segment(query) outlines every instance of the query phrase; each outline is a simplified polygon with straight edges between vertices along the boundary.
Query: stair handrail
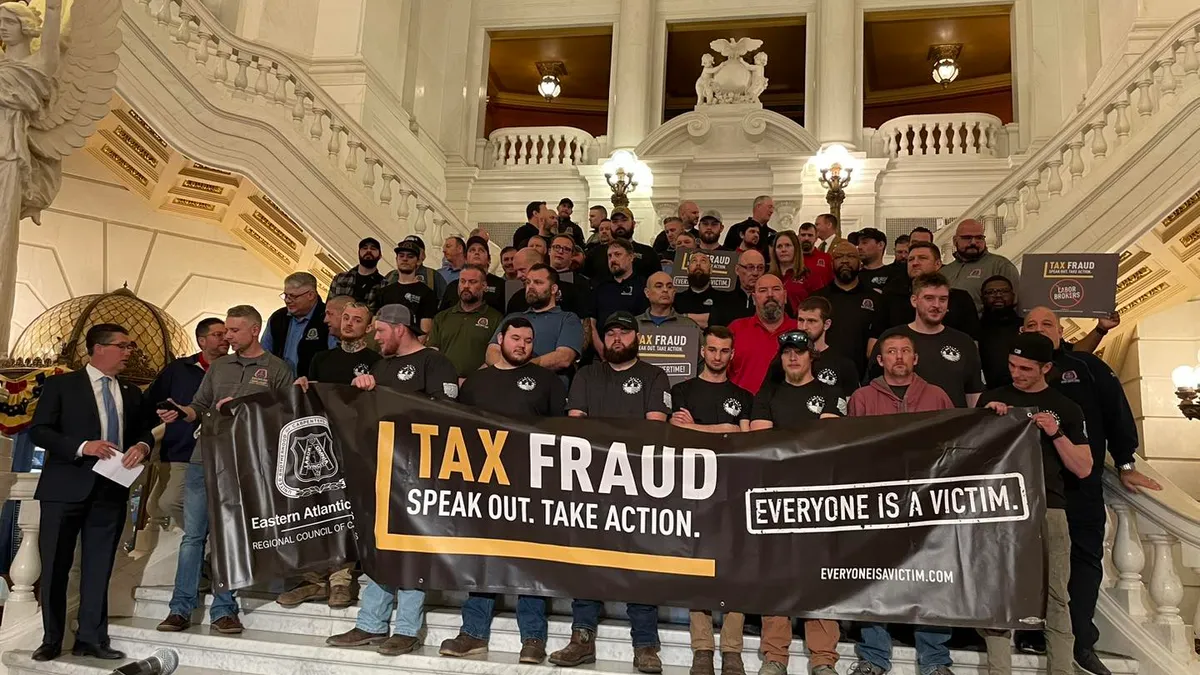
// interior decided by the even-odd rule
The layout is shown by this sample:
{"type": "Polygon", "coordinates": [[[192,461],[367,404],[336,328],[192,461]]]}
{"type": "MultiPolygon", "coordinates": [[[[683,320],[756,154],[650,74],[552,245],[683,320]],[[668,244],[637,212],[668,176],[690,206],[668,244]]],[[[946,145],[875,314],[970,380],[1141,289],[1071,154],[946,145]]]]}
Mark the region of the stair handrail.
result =
{"type": "Polygon", "coordinates": [[[330,117],[329,128],[334,135],[330,140],[331,155],[340,155],[344,148],[350,155],[347,160],[346,171],[357,171],[357,149],[363,149],[365,169],[372,175],[362,181],[365,188],[375,190],[375,165],[379,166],[379,178],[387,182],[381,188],[380,201],[385,205],[391,202],[390,181],[396,180],[402,198],[408,193],[416,197],[418,202],[418,223],[423,216],[422,209],[434,211],[443,221],[465,236],[471,230],[433,188],[405,168],[405,162],[401,161],[386,147],[378,142],[289,55],[282,51],[238,36],[225,27],[215,15],[198,0],[162,0],[157,12],[150,10],[151,0],[137,0],[151,14],[158,15],[165,11],[167,15],[158,20],[174,27],[173,39],[191,42],[191,21],[220,44],[226,45],[238,54],[253,56],[260,61],[264,58],[287,72],[286,80],[281,79],[274,95],[276,102],[282,102],[280,97],[288,98],[284,82],[291,82],[293,86],[293,118],[302,124],[306,115],[318,115],[313,127],[325,116],[330,117]],[[171,5],[179,5],[179,15],[171,16],[171,5]],[[305,97],[311,102],[307,109],[304,105],[305,97]],[[402,178],[410,184],[405,188],[402,178]]]}
{"type": "MultiPolygon", "coordinates": [[[[1155,83],[1154,72],[1165,67],[1169,72],[1176,62],[1175,53],[1180,45],[1186,49],[1183,66],[1187,77],[1195,77],[1197,66],[1195,47],[1198,41],[1197,30],[1200,26],[1200,9],[1183,16],[1164,32],[1118,77],[1088,102],[1083,102],[1073,115],[1064,121],[1058,132],[1042,145],[1038,151],[1024,159],[1009,175],[965,210],[958,220],[973,218],[991,221],[996,218],[996,210],[1007,203],[1011,206],[1023,187],[1033,193],[1033,203],[1038,204],[1036,194],[1042,171],[1048,167],[1058,172],[1064,157],[1069,151],[1072,163],[1078,161],[1078,176],[1083,173],[1081,150],[1088,132],[1092,131],[1094,157],[1098,159],[1105,156],[1107,145],[1103,135],[1107,122],[1107,115],[1115,109],[1119,114],[1116,133],[1122,135],[1121,123],[1128,125],[1128,120],[1122,118],[1131,101],[1125,98],[1135,90],[1139,91],[1138,107],[1149,106],[1149,112],[1137,111],[1144,116],[1149,116],[1156,109],[1148,91],[1155,83]]],[[[934,238],[940,245],[950,240],[954,227],[943,227],[934,238]]],[[[1038,206],[1031,208],[1027,204],[1026,211],[1036,215],[1038,206]]],[[[1174,86],[1177,82],[1172,71],[1171,81],[1174,86]]],[[[1072,168],[1072,179],[1078,177],[1072,168]]],[[[1123,134],[1130,133],[1127,125],[1123,134]]]]}

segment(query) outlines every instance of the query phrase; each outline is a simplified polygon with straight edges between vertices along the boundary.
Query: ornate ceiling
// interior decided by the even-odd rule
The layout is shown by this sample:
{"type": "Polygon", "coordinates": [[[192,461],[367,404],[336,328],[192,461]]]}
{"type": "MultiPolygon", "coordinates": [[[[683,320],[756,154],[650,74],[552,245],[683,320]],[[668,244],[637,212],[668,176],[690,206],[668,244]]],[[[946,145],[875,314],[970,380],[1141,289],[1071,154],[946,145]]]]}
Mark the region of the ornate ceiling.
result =
{"type": "Polygon", "coordinates": [[[113,110],[98,126],[97,132],[88,140],[87,151],[110,170],[133,192],[148,200],[156,209],[220,225],[230,232],[261,260],[284,275],[306,270],[316,276],[323,296],[335,274],[347,268],[347,264],[323,248],[292,218],[244,176],[195,162],[179,154],[140,116],[122,101],[114,100],[113,110]]]}

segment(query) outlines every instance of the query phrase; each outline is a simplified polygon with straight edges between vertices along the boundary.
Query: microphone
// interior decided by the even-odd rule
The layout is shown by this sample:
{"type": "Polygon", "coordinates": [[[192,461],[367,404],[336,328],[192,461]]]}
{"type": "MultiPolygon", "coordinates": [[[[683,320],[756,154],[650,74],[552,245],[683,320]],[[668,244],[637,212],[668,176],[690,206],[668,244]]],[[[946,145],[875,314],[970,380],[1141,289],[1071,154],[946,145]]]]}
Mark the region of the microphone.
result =
{"type": "Polygon", "coordinates": [[[177,652],[167,649],[158,649],[149,657],[120,667],[113,670],[111,675],[169,675],[175,671],[179,664],[177,652]]]}

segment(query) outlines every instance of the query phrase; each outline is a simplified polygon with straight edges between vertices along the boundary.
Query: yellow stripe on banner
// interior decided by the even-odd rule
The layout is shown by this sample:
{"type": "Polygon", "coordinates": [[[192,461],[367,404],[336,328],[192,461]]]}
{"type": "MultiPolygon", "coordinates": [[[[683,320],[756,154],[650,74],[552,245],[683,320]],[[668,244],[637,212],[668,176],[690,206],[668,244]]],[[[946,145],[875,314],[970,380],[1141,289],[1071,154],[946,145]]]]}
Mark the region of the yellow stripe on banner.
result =
{"type": "Polygon", "coordinates": [[[386,534],[380,535],[377,530],[377,548],[391,551],[456,555],[475,555],[527,559],[646,572],[692,576],[715,577],[715,560],[644,554],[546,544],[532,542],[474,538],[386,534]]]}
{"type": "Polygon", "coordinates": [[[478,555],[539,560],[589,566],[691,576],[715,577],[715,560],[623,552],[529,542],[474,538],[428,536],[395,534],[390,532],[390,501],[394,456],[395,423],[381,420],[378,428],[375,535],[377,548],[390,551],[455,555],[478,555]]]}

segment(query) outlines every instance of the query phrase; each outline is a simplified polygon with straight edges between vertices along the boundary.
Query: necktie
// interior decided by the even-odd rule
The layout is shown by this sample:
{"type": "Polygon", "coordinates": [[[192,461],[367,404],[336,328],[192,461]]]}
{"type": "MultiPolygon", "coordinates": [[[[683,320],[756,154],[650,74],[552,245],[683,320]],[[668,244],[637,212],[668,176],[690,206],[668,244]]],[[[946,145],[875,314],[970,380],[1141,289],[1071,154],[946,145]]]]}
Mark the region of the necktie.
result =
{"type": "Polygon", "coordinates": [[[826,249],[827,243],[828,242],[822,241],[819,246],[819,250],[822,252],[826,252],[826,249]]]}
{"type": "Polygon", "coordinates": [[[102,387],[102,398],[107,427],[104,440],[108,441],[119,448],[121,445],[120,422],[117,408],[115,398],[111,392],[110,385],[112,378],[105,376],[100,379],[102,387]]]}

